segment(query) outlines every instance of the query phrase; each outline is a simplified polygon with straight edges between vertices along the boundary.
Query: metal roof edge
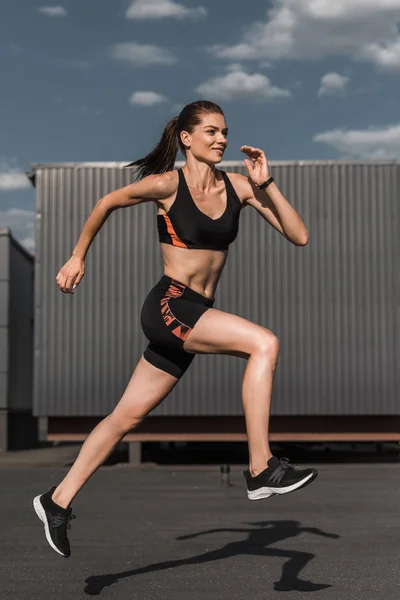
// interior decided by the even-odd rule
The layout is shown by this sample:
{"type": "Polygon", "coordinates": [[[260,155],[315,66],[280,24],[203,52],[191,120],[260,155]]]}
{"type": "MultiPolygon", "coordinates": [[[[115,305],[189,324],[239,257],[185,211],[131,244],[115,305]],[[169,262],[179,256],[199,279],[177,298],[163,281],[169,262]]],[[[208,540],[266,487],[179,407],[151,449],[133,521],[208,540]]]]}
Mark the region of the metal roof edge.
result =
{"type": "MultiPolygon", "coordinates": [[[[288,165],[292,166],[297,165],[336,165],[343,164],[348,165],[353,164],[360,165],[400,165],[400,160],[396,159],[388,160],[279,160],[275,161],[271,160],[268,161],[270,165],[281,166],[288,165]]],[[[31,179],[33,179],[37,170],[47,168],[114,168],[125,167],[130,164],[127,162],[61,162],[59,163],[34,163],[30,164],[31,172],[26,175],[31,179]]],[[[223,161],[217,165],[223,167],[228,166],[235,167],[244,166],[243,160],[235,161],[223,161]]],[[[180,167],[184,165],[185,161],[176,161],[175,166],[180,167]]]]}
{"type": "Polygon", "coordinates": [[[10,228],[6,227],[7,228],[0,228],[0,236],[9,237],[12,244],[27,257],[31,260],[34,261],[35,257],[35,255],[27,250],[18,240],[14,237],[10,228]]]}

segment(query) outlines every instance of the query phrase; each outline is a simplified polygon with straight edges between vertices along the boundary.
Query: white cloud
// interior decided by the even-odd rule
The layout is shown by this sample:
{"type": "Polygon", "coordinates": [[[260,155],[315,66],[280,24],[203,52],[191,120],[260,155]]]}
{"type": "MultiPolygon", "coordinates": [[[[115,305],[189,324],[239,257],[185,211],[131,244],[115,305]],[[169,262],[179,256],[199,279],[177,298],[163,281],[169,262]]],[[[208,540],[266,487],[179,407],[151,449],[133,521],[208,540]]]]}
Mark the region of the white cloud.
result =
{"type": "Polygon", "coordinates": [[[161,95],[151,91],[140,91],[133,93],[129,100],[131,104],[135,104],[145,106],[153,106],[162,103],[166,101],[165,97],[161,95]]]}
{"type": "Polygon", "coordinates": [[[320,60],[328,56],[337,55],[348,56],[357,61],[368,61],[383,69],[400,71],[400,37],[397,26],[400,16],[400,0],[334,0],[273,0],[273,7],[267,11],[265,22],[259,21],[253,23],[246,30],[241,40],[233,46],[216,45],[208,49],[219,58],[239,61],[246,60],[271,61],[283,59],[320,60]]]}
{"type": "Polygon", "coordinates": [[[16,167],[11,167],[8,163],[4,162],[0,162],[0,191],[9,191],[22,189],[29,188],[31,185],[27,177],[23,171],[16,167]]]}
{"type": "Polygon", "coordinates": [[[278,97],[287,97],[291,96],[291,92],[271,85],[269,78],[262,74],[257,73],[249,74],[243,71],[233,71],[224,76],[212,78],[197,87],[195,91],[204,96],[217,100],[233,100],[237,99],[264,100],[272,100],[278,97]]]}
{"type": "Polygon", "coordinates": [[[171,17],[179,19],[205,17],[208,14],[206,9],[202,6],[195,8],[187,8],[181,4],[171,0],[136,0],[128,7],[126,14],[127,18],[132,19],[159,19],[171,17]]]}
{"type": "Polygon", "coordinates": [[[318,94],[319,96],[328,95],[338,95],[343,94],[347,86],[350,81],[350,78],[339,74],[334,72],[330,72],[323,76],[321,80],[320,88],[318,94]]]}
{"type": "Polygon", "coordinates": [[[377,66],[383,69],[400,72],[400,35],[397,38],[385,44],[372,43],[365,46],[362,50],[361,57],[372,62],[377,66]]]}
{"type": "Polygon", "coordinates": [[[60,6],[43,6],[36,9],[41,13],[51,17],[64,17],[68,15],[67,11],[64,7],[60,6]]]}
{"type": "Polygon", "coordinates": [[[134,42],[129,43],[123,43],[117,44],[112,48],[111,53],[112,57],[119,60],[125,60],[138,67],[144,67],[159,64],[171,65],[176,63],[176,58],[167,50],[158,46],[141,44],[134,42]]]}
{"type": "Polygon", "coordinates": [[[339,129],[323,132],[314,136],[313,141],[326,143],[334,149],[345,153],[341,158],[348,159],[352,158],[373,160],[394,159],[400,159],[400,124],[396,125],[389,125],[383,128],[371,127],[365,130],[349,130],[339,129]]]}
{"type": "Polygon", "coordinates": [[[364,14],[372,15],[378,12],[395,10],[399,8],[399,4],[398,0],[380,0],[379,4],[374,0],[336,0],[334,4],[329,0],[301,0],[310,13],[317,18],[330,18],[334,19],[341,18],[346,18],[350,16],[357,18],[359,17],[360,11],[364,14]]]}
{"type": "Polygon", "coordinates": [[[1,226],[10,229],[13,236],[16,239],[31,252],[33,252],[35,247],[35,212],[16,208],[12,208],[7,211],[0,211],[0,220],[1,226]]]}

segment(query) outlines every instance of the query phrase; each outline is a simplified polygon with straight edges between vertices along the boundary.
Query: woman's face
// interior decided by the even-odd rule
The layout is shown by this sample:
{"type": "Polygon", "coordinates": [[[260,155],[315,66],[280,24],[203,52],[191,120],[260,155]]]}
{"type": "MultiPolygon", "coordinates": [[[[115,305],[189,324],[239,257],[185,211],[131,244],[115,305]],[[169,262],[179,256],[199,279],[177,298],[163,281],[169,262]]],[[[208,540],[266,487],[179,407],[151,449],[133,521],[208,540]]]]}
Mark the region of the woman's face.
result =
{"type": "Polygon", "coordinates": [[[210,164],[215,164],[221,162],[223,157],[224,152],[228,144],[227,139],[228,130],[224,116],[218,113],[209,114],[203,113],[201,123],[195,126],[194,130],[190,135],[187,131],[181,132],[181,138],[187,150],[191,152],[194,157],[202,162],[210,164]]]}

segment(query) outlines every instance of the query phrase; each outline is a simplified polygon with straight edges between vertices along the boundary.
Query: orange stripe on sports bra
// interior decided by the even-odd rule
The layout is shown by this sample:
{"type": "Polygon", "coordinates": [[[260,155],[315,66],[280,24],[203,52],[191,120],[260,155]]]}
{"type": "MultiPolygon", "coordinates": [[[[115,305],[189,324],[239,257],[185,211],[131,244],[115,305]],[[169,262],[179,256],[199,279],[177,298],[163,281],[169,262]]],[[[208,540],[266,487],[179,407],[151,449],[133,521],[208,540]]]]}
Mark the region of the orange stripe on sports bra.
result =
{"type": "Polygon", "coordinates": [[[188,247],[183,241],[179,239],[174,229],[170,219],[167,215],[163,215],[164,218],[167,226],[167,230],[172,240],[172,245],[184,248],[188,248],[188,247]]]}

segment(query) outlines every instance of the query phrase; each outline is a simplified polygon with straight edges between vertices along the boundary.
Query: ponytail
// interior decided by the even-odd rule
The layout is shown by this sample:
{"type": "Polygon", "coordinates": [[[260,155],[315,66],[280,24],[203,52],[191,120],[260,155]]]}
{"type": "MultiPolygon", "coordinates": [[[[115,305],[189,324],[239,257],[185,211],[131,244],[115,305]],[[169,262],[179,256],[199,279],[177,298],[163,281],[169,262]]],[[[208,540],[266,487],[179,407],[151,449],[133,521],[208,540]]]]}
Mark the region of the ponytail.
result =
{"type": "Polygon", "coordinates": [[[168,122],[164,129],[161,139],[157,146],[146,156],[126,166],[137,166],[137,181],[152,174],[159,174],[173,170],[179,146],[178,129],[178,115],[168,122]]]}

